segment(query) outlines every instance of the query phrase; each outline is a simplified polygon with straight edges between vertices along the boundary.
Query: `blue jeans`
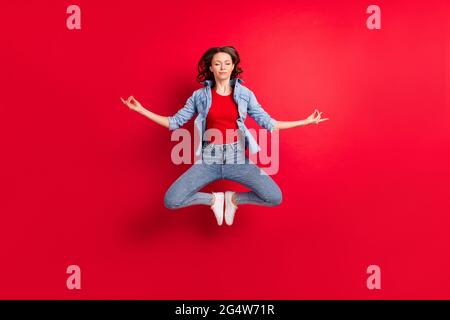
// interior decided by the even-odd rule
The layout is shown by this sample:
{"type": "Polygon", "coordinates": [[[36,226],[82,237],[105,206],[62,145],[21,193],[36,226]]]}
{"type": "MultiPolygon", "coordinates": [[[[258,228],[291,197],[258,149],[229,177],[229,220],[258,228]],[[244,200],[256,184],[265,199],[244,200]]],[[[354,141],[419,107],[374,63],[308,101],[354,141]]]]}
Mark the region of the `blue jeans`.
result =
{"type": "Polygon", "coordinates": [[[237,204],[251,204],[267,206],[275,206],[280,204],[282,200],[282,193],[279,187],[269,175],[263,174],[261,169],[247,158],[245,154],[245,147],[241,141],[233,143],[223,144],[203,143],[202,154],[202,159],[196,162],[173,183],[167,191],[164,198],[165,207],[171,209],[176,209],[194,205],[211,205],[213,200],[213,194],[198,191],[215,180],[225,179],[235,181],[244,185],[253,191],[247,192],[239,192],[235,195],[237,204]]]}

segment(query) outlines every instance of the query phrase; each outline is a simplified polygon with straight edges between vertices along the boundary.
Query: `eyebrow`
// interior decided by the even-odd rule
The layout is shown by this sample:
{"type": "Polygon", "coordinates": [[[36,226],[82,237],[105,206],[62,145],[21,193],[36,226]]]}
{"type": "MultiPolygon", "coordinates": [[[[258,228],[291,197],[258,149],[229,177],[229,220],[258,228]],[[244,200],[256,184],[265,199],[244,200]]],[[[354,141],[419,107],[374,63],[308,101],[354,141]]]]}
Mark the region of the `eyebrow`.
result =
{"type": "MultiPolygon", "coordinates": [[[[231,60],[226,60],[223,62],[231,62],[231,60]]],[[[222,61],[217,61],[217,59],[214,63],[220,62],[222,61]]]]}

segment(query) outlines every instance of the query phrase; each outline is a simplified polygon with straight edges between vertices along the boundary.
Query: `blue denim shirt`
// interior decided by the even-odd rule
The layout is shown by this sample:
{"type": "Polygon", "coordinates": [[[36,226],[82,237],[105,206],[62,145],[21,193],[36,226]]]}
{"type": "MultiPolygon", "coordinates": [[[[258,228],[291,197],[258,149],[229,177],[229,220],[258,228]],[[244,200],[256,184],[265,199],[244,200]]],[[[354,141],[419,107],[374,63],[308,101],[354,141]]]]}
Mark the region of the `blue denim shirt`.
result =
{"type": "MultiPolygon", "coordinates": [[[[247,113],[251,117],[262,127],[272,132],[275,126],[276,121],[264,110],[258,102],[253,92],[241,84],[243,80],[239,78],[234,78],[230,80],[230,85],[234,87],[233,97],[238,107],[239,118],[236,120],[238,128],[244,133],[246,145],[248,145],[250,154],[258,152],[260,148],[256,141],[244,123],[247,113]]],[[[169,121],[169,130],[175,130],[183,125],[192,118],[195,113],[199,113],[194,122],[198,135],[199,134],[203,143],[204,135],[206,128],[206,118],[212,103],[212,96],[211,92],[213,84],[213,80],[207,80],[202,83],[205,87],[194,91],[191,97],[188,98],[184,107],[177,111],[175,115],[168,117],[169,121]]],[[[196,146],[195,156],[201,155],[202,142],[196,146]]]]}

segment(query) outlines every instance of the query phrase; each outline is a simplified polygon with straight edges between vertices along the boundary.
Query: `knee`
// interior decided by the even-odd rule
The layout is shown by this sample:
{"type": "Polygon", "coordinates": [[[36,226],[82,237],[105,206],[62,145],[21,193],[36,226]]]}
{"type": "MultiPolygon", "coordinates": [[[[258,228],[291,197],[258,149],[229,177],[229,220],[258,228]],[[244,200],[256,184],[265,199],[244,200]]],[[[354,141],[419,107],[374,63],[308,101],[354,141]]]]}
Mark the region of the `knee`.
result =
{"type": "Polygon", "coordinates": [[[282,193],[280,189],[276,189],[278,190],[272,194],[267,200],[270,204],[272,206],[276,206],[281,204],[282,202],[282,193]]]}
{"type": "Polygon", "coordinates": [[[169,190],[166,193],[164,197],[164,204],[167,209],[176,209],[179,205],[176,200],[175,194],[169,190]]]}

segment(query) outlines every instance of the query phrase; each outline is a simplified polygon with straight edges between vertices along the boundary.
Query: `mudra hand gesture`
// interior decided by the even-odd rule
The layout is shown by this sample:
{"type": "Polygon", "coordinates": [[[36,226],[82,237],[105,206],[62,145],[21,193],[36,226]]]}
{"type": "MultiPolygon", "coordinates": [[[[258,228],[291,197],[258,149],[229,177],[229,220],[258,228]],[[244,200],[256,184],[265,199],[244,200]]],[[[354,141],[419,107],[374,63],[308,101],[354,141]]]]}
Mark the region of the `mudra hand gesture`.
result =
{"type": "Polygon", "coordinates": [[[135,111],[138,111],[143,109],[142,105],[132,96],[131,96],[126,99],[128,100],[124,100],[123,98],[121,98],[122,102],[126,105],[131,109],[135,111]]]}
{"type": "Polygon", "coordinates": [[[313,123],[317,125],[318,123],[329,119],[330,118],[321,118],[321,114],[324,112],[319,112],[316,108],[315,111],[306,119],[310,124],[313,123]],[[317,112],[317,116],[316,114],[317,112]]]}

